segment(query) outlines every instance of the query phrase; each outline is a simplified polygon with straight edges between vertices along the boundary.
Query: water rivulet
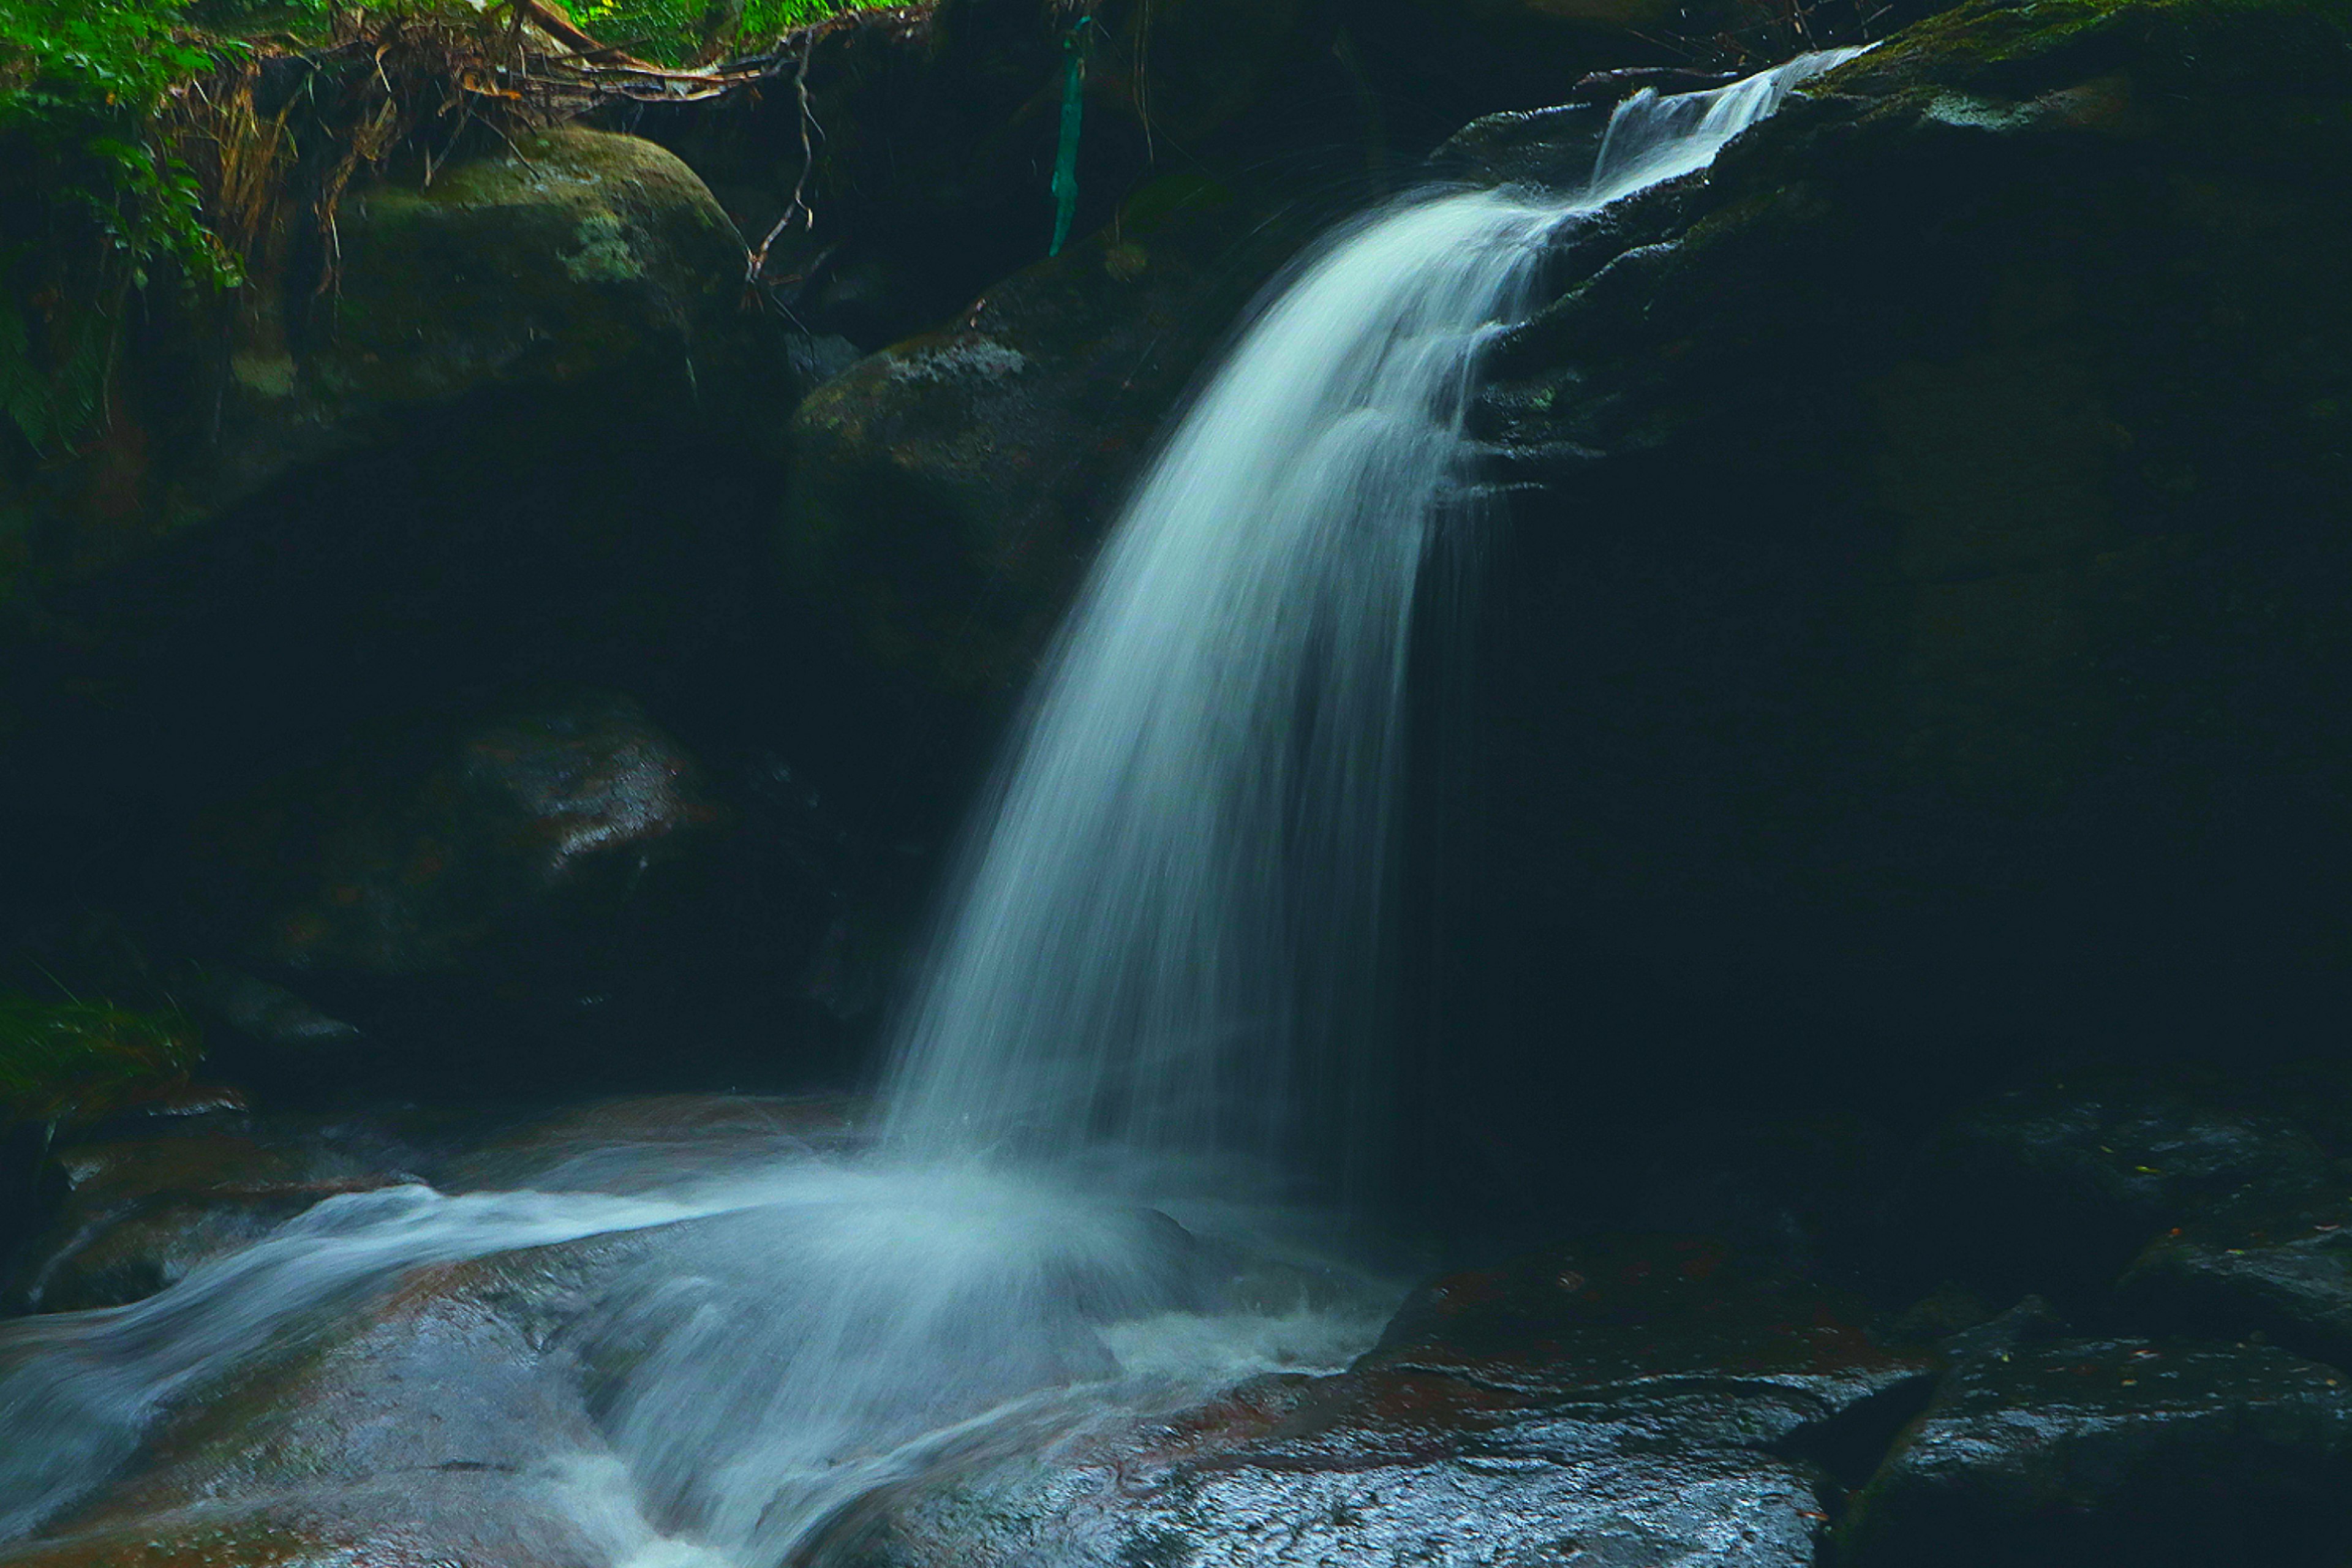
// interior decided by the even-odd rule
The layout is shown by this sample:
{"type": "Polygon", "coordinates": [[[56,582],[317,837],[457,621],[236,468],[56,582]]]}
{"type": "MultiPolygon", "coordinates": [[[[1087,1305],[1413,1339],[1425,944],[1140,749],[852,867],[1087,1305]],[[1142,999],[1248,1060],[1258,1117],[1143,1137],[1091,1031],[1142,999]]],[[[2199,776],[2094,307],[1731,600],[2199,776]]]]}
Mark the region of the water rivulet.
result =
{"type": "Polygon", "coordinates": [[[446,1196],[418,1186],[331,1198],[268,1239],[136,1306],[23,1321],[0,1331],[0,1542],[58,1529],[137,1451],[144,1436],[286,1338],[380,1298],[420,1265],[625,1236],[554,1344],[593,1373],[595,1434],[546,1462],[576,1478],[581,1530],[609,1557],[781,1563],[877,1486],[1098,1410],[1174,1397],[1250,1370],[1343,1362],[1379,1325],[1381,1289],[1313,1253],[1311,1214],[1273,1208],[1349,1172],[1380,1115],[1386,845],[1396,808],[1403,686],[1418,573],[1466,460],[1460,427],[1483,345],[1511,319],[1555,231],[1621,195],[1696,168],[1832,57],[1816,57],[1709,94],[1633,100],[1614,116],[1590,187],[1570,198],[1516,191],[1423,192],[1342,229],[1274,289],[1174,430],[1111,539],[1053,656],[970,843],[898,1038],[877,1138],[847,1156],[790,1142],[690,1171],[617,1155],[543,1191],[446,1196]]]}

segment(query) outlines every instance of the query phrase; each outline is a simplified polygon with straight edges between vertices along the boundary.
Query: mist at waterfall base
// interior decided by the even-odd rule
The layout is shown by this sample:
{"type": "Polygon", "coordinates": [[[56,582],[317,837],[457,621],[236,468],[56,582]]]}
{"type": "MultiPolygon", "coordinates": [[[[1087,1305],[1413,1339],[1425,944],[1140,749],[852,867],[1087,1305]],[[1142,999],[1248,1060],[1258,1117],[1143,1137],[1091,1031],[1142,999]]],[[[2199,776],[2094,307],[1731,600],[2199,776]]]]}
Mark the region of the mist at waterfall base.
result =
{"type": "Polygon", "coordinates": [[[364,1310],[419,1267],[602,1237],[635,1244],[558,1350],[620,1367],[596,1409],[605,1450],[576,1456],[577,1522],[615,1561],[775,1565],[804,1553],[859,1496],[954,1459],[1052,1439],[1097,1415],[1177,1405],[1263,1370],[1336,1368],[1369,1344],[1402,1288],[1333,1254],[1323,1201],[1361,1174],[1385,1111],[1386,915],[1412,610],[1420,569],[1466,488],[1462,424],[1483,346],[1517,314],[1556,232],[1615,198],[1692,170],[1839,56],[1816,56],[1712,93],[1630,100],[1613,117],[1590,187],[1573,198],[1516,191],[1424,191],[1342,228],[1272,289],[1148,472],[1068,621],[980,815],[903,1023],[874,1135],[847,1148],[777,1136],[707,1151],[606,1149],[541,1174],[531,1190],[445,1194],[416,1185],[328,1198],[263,1241],[138,1304],[0,1325],[0,1543],[59,1528],[137,1452],[149,1428],[256,1363],[364,1310]]]}

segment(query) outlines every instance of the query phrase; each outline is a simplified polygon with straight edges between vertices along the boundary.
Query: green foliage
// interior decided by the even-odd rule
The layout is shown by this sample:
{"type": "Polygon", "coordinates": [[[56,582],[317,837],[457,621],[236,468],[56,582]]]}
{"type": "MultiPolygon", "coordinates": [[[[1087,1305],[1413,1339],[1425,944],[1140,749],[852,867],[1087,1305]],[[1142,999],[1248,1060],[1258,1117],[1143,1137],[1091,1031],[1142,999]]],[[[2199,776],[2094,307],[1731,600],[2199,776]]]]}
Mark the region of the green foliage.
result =
{"type": "Polygon", "coordinates": [[[895,0],[574,0],[569,9],[579,24],[602,40],[667,63],[689,61],[709,49],[730,45],[745,53],[769,47],[785,31],[855,9],[873,8],[895,0]]]}
{"type": "Polygon", "coordinates": [[[175,1011],[144,1012],[69,996],[50,1002],[16,992],[0,992],[0,1126],[19,1121],[55,1125],[86,1123],[149,1100],[183,1083],[202,1055],[198,1033],[189,1020],[175,1011]]]}
{"type": "Polygon", "coordinates": [[[11,0],[0,5],[0,147],[11,167],[0,198],[8,245],[0,252],[0,405],[37,451],[67,445],[97,418],[114,339],[112,320],[127,290],[145,288],[160,268],[198,287],[225,288],[239,281],[236,263],[205,226],[199,184],[163,132],[162,114],[173,89],[215,65],[219,48],[182,30],[179,0],[11,0]]]}

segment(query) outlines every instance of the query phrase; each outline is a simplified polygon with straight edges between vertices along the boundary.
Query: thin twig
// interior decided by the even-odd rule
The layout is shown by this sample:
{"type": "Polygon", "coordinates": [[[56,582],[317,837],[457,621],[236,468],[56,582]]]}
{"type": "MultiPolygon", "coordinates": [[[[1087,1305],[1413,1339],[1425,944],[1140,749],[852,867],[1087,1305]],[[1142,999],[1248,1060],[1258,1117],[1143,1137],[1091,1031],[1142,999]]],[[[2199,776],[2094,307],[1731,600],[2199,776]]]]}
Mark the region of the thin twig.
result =
{"type": "Polygon", "coordinates": [[[808,79],[818,31],[812,27],[803,36],[803,47],[794,82],[798,110],[803,160],[790,203],[757,248],[748,256],[746,287],[756,288],[764,274],[771,250],[797,217],[813,232],[815,216],[805,197],[814,159],[814,138],[824,134],[813,112],[808,89],[808,79]]]}

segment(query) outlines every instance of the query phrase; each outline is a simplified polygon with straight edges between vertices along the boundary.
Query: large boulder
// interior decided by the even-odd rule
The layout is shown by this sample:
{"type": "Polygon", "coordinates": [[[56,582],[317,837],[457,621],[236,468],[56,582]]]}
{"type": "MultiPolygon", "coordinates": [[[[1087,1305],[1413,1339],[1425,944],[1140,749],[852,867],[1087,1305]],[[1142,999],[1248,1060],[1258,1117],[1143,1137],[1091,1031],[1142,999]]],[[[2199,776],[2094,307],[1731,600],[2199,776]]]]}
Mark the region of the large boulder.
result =
{"type": "Polygon", "coordinates": [[[867,1014],[883,982],[869,909],[891,895],[878,886],[854,888],[856,858],[806,802],[714,775],[633,696],[590,688],[532,687],[437,712],[353,725],[346,740],[195,818],[175,853],[159,859],[146,887],[152,943],[188,956],[167,978],[212,1025],[222,1070],[303,1093],[367,1079],[408,1090],[429,1081],[439,1097],[543,1093],[556,1062],[572,1090],[772,1083],[819,1065],[794,1050],[867,1014]]]}
{"type": "Polygon", "coordinates": [[[1478,637],[1482,709],[1444,763],[1479,773],[1446,839],[1457,969],[1442,975],[1458,1136],[1541,1167],[1581,1108],[1685,1090],[1694,1059],[1721,1093],[1810,1092],[1825,1069],[1864,1090],[1921,1097],[1979,1081],[1989,1056],[2069,1038],[2151,1051],[2292,1038],[2328,1015],[2352,957],[2336,888],[2352,863],[2339,798],[2352,775],[2351,672],[2338,607],[2352,570],[2341,527],[2352,306],[2332,281],[2352,237],[2352,157],[2335,129],[2352,108],[2352,45],[2335,5],[2070,2],[1970,5],[1913,28],[1820,81],[1696,177],[1612,214],[1602,247],[1569,231],[1550,304],[1498,349],[1478,424],[1496,448],[1513,526],[1490,556],[1478,637]]]}
{"type": "Polygon", "coordinates": [[[223,362],[168,339],[143,344],[152,361],[134,365],[109,427],[82,461],[44,470],[11,503],[19,559],[6,584],[20,616],[48,603],[43,591],[88,580],[203,525],[292,470],[337,453],[400,437],[402,417],[469,398],[540,399],[555,418],[586,416],[615,399],[655,408],[694,395],[703,378],[721,395],[735,385],[739,349],[729,331],[742,247],[730,221],[694,173],[667,151],[634,137],[562,127],[443,170],[428,183],[364,186],[348,195],[335,216],[339,257],[331,294],[313,301],[300,279],[263,275],[243,291],[223,362]]]}

